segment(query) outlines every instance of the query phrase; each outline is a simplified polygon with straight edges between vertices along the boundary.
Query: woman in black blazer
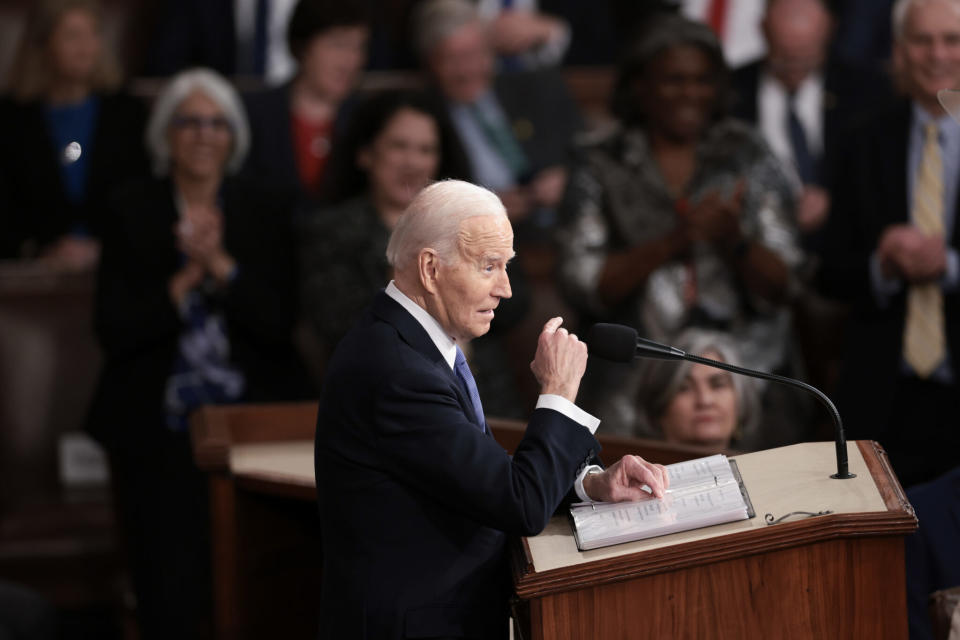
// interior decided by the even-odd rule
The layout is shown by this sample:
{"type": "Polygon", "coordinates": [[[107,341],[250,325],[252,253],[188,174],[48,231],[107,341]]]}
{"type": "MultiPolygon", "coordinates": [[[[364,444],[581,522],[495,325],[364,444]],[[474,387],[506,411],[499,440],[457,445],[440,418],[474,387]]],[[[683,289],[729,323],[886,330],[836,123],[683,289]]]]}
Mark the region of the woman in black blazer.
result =
{"type": "Polygon", "coordinates": [[[45,0],[34,4],[11,76],[11,95],[5,102],[0,121],[0,138],[5,142],[0,167],[9,189],[0,203],[8,233],[3,258],[45,258],[60,268],[79,270],[93,268],[99,253],[98,231],[103,203],[112,188],[146,172],[146,159],[142,143],[145,110],[139,101],[119,91],[120,75],[116,61],[103,36],[101,8],[96,0],[53,1],[45,0]]]}
{"type": "Polygon", "coordinates": [[[205,481],[192,463],[187,424],[190,412],[202,405],[301,398],[307,385],[290,339],[296,313],[296,258],[289,221],[289,199],[226,176],[242,164],[250,137],[239,97],[224,79],[210,70],[191,70],[174,77],[156,101],[146,135],[158,178],[131,184],[113,197],[103,228],[103,253],[98,282],[95,325],[106,359],[90,418],[90,430],[105,444],[110,456],[118,510],[129,547],[142,638],[202,638],[210,617],[209,534],[205,481]]]}

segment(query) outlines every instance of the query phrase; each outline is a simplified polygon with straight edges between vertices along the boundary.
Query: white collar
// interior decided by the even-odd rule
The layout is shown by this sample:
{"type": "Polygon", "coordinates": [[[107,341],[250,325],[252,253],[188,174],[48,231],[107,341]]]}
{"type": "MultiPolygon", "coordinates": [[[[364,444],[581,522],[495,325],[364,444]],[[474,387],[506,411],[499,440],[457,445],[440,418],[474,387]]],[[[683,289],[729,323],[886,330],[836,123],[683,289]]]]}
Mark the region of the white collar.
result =
{"type": "Polygon", "coordinates": [[[385,289],[386,294],[406,309],[425,330],[449,366],[453,371],[457,345],[446,333],[437,320],[430,315],[425,309],[412,300],[395,286],[395,281],[391,280],[385,289]]]}

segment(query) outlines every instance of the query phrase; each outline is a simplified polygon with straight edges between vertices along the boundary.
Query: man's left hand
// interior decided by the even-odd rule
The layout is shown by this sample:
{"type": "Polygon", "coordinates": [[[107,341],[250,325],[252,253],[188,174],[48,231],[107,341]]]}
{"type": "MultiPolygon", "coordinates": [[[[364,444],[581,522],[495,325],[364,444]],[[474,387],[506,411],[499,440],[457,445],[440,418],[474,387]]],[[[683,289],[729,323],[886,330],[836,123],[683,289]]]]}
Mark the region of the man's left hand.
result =
{"type": "Polygon", "coordinates": [[[583,489],[593,501],[612,502],[635,501],[648,498],[652,495],[662,499],[669,484],[668,472],[663,465],[651,463],[636,455],[627,455],[601,473],[587,474],[583,480],[583,489]]]}

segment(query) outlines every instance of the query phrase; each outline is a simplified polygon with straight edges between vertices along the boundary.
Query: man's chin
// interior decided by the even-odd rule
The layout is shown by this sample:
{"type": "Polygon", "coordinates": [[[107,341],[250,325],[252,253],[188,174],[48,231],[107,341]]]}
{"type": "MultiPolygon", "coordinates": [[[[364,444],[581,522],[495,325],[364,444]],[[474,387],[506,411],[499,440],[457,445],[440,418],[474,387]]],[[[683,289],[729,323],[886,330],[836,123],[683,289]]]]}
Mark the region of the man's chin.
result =
{"type": "Polygon", "coordinates": [[[483,323],[477,325],[474,329],[472,336],[474,338],[478,338],[488,333],[491,327],[491,322],[487,321],[484,325],[483,323]]]}

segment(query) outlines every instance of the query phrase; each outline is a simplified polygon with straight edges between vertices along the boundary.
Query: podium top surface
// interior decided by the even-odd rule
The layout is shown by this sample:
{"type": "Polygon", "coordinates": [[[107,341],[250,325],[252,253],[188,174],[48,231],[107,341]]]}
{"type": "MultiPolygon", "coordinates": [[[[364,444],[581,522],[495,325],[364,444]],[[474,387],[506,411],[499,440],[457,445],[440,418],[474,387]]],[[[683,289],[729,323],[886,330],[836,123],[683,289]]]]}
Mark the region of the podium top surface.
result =
{"type": "Polygon", "coordinates": [[[829,476],[836,471],[835,445],[831,441],[800,444],[736,456],[740,472],[756,513],[755,518],[582,552],[578,551],[567,516],[555,516],[540,535],[526,539],[528,558],[535,574],[691,543],[784,526],[798,521],[799,515],[786,519],[783,524],[767,525],[764,515],[772,514],[775,519],[797,511],[815,513],[829,511],[836,515],[888,514],[889,506],[857,443],[848,442],[849,469],[857,478],[842,480],[833,479],[829,476]]]}
{"type": "MultiPolygon", "coordinates": [[[[520,546],[518,591],[550,589],[546,583],[561,575],[590,569],[588,573],[624,570],[623,564],[644,572],[691,562],[702,562],[778,546],[792,546],[836,536],[907,533],[916,527],[912,509],[874,442],[848,442],[849,469],[857,478],[840,481],[829,477],[836,471],[835,446],[831,441],[801,444],[734,456],[756,512],[755,518],[582,552],[578,551],[567,515],[554,517],[540,535],[524,539],[520,546]],[[765,514],[778,518],[796,511],[816,513],[829,510],[833,514],[808,518],[794,516],[777,525],[766,525],[765,514]]],[[[229,447],[230,473],[258,489],[312,499],[315,489],[312,440],[236,444],[229,447]]]]}
{"type": "Polygon", "coordinates": [[[315,486],[314,455],[314,445],[312,441],[294,440],[279,442],[269,442],[250,444],[239,444],[231,446],[229,452],[229,467],[232,474],[236,476],[272,482],[277,484],[306,488],[313,490],[315,486]]]}

